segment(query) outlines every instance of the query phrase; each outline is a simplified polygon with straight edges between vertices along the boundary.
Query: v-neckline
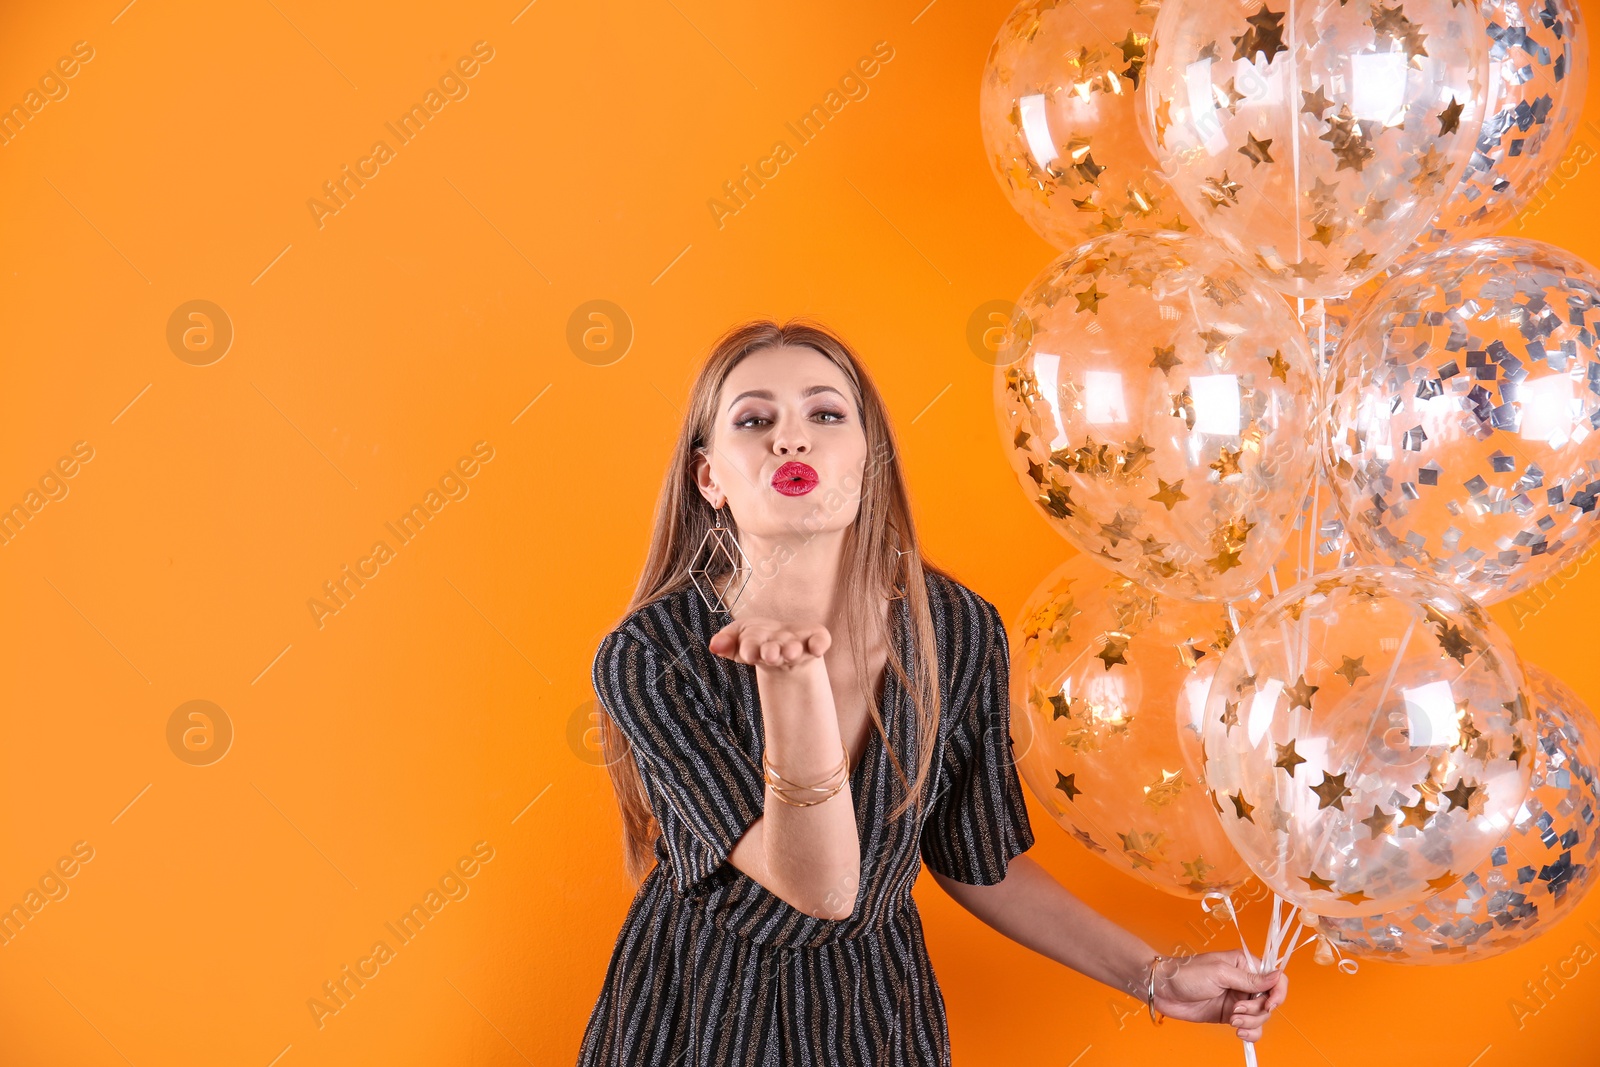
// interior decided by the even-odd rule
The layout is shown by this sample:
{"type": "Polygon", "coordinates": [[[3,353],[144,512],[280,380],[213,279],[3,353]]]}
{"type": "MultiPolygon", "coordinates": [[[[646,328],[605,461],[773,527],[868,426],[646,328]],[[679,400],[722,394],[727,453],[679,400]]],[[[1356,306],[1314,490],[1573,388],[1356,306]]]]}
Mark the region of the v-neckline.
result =
{"type": "Polygon", "coordinates": [[[864,791],[857,786],[864,781],[859,776],[864,774],[867,763],[881,758],[887,737],[892,736],[893,727],[899,720],[898,709],[899,695],[898,680],[889,659],[894,653],[899,652],[903,669],[905,665],[904,643],[901,639],[903,599],[891,601],[889,629],[890,652],[884,663],[884,676],[879,695],[879,714],[883,727],[882,732],[871,729],[861,758],[850,773],[852,797],[859,812],[864,791]]]}
{"type": "Polygon", "coordinates": [[[895,695],[897,697],[895,673],[887,659],[884,666],[884,677],[879,696],[879,716],[883,723],[883,732],[869,728],[869,734],[860,759],[851,771],[852,794],[859,804],[861,790],[856,787],[868,761],[874,759],[883,746],[883,736],[889,733],[895,695]]]}

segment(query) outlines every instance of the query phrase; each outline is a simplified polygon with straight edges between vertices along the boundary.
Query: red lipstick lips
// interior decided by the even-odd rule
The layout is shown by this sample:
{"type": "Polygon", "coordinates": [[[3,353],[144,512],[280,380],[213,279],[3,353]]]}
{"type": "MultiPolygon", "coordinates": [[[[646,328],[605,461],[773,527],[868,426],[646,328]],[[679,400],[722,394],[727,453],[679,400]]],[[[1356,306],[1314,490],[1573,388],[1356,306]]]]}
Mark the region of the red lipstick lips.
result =
{"type": "Polygon", "coordinates": [[[816,471],[807,464],[796,461],[789,461],[781,465],[773,475],[772,486],[779,492],[789,496],[798,496],[809,492],[817,486],[819,479],[816,471]]]}

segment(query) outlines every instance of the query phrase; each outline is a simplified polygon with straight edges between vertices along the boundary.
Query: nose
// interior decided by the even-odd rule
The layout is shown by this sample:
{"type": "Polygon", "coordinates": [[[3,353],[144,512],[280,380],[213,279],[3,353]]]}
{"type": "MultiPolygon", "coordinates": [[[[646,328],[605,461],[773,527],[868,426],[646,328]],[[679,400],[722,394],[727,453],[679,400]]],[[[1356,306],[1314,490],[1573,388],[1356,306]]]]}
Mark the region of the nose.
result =
{"type": "Polygon", "coordinates": [[[809,452],[809,444],[802,431],[798,431],[792,427],[786,427],[774,436],[774,450],[779,455],[787,455],[803,454],[809,452]]]}

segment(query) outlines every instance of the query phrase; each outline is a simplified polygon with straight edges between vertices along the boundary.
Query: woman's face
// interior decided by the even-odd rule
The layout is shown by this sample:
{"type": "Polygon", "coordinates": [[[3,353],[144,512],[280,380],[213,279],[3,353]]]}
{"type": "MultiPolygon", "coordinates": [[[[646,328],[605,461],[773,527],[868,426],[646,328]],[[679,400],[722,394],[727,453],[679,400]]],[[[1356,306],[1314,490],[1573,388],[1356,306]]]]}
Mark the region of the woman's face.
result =
{"type": "Polygon", "coordinates": [[[833,361],[806,346],[782,346],[752,352],[735,365],[722,386],[712,424],[709,452],[696,457],[696,477],[702,493],[713,506],[726,504],[742,534],[778,538],[846,529],[857,515],[868,448],[848,377],[833,361]]]}

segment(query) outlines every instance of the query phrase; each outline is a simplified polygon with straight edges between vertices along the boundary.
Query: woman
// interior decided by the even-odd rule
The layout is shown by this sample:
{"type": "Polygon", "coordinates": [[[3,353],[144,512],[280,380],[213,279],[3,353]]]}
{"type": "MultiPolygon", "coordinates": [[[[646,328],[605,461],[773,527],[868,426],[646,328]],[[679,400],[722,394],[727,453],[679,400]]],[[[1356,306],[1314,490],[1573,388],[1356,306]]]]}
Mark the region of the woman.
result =
{"type": "Polygon", "coordinates": [[[910,890],[923,864],[955,900],[1006,936],[1179,1019],[1230,1023],[1252,1041],[1288,990],[1282,974],[1252,975],[1237,950],[1167,961],[1139,938],[1091,910],[1024,854],[1034,841],[1009,746],[1008,642],[998,610],[921,555],[885,404],[856,356],[843,341],[816,323],[757,321],[734,328],[717,342],[697,378],[658,509],[649,554],[628,615],[599,645],[592,679],[605,712],[604,749],[621,810],[627,868],[637,887],[581,1044],[580,1065],[950,1064],[946,1015],[910,890]]]}

